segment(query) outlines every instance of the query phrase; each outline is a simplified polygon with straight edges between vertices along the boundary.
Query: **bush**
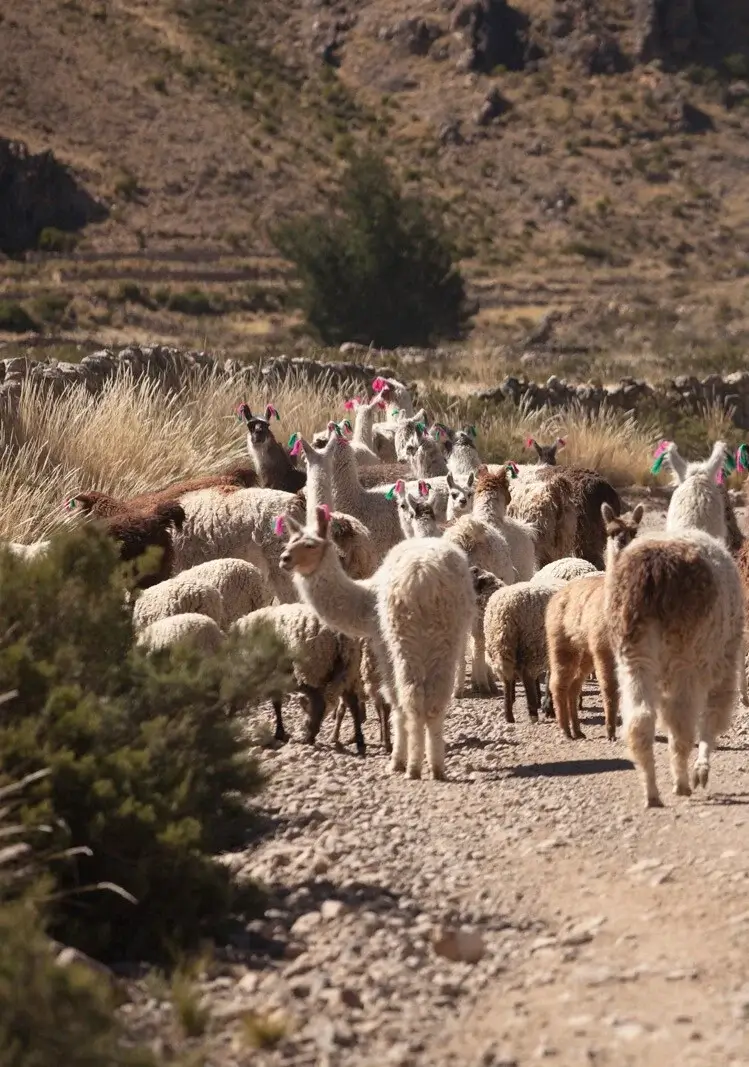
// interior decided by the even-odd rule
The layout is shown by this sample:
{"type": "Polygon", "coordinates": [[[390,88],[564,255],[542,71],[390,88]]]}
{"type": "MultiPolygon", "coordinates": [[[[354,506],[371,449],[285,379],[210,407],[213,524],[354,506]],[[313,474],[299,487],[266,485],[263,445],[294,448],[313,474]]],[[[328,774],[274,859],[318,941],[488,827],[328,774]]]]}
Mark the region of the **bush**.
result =
{"type": "Polygon", "coordinates": [[[38,250],[53,253],[62,253],[74,251],[78,243],[78,238],[76,234],[63,231],[55,227],[45,227],[41,231],[37,242],[38,250]]]}
{"type": "Polygon", "coordinates": [[[169,957],[199,943],[237,902],[228,869],[213,858],[216,852],[235,843],[231,834],[246,836],[248,813],[245,801],[262,786],[258,765],[247,752],[241,716],[248,703],[282,690],[286,680],[282,649],[269,637],[249,648],[227,640],[225,649],[215,656],[202,656],[186,646],[149,657],[135,647],[116,546],[91,527],[57,536],[47,557],[26,563],[4,554],[0,559],[0,693],[15,690],[18,695],[3,706],[0,722],[0,768],[13,781],[41,768],[49,768],[48,776],[27,786],[19,812],[30,831],[29,842],[58,852],[71,846],[89,846],[92,855],[47,863],[58,889],[49,923],[54,936],[93,955],[122,958],[169,957]],[[135,897],[136,904],[114,892],[89,888],[111,883],[135,897]],[[40,841],[34,828],[45,823],[53,832],[40,841]]]}
{"type": "Polygon", "coordinates": [[[398,345],[429,345],[441,338],[459,338],[465,333],[470,315],[463,279],[455,264],[456,253],[441,224],[417,199],[403,195],[385,163],[372,153],[354,157],[344,178],[342,191],[325,215],[301,217],[278,228],[272,236],[280,252],[294,264],[301,283],[301,307],[310,326],[326,344],[336,344],[346,340],[392,348],[398,345]]]}
{"type": "Polygon", "coordinates": [[[21,333],[33,331],[38,331],[38,325],[21,305],[14,302],[0,300],[0,331],[15,333],[21,333]]]}
{"type": "Polygon", "coordinates": [[[145,1067],[155,1067],[156,1061],[149,1051],[125,1048],[120,1042],[121,1034],[106,985],[79,965],[59,966],[54,962],[50,946],[29,908],[18,905],[0,908],[0,1062],[5,1067],[145,1067]]]}
{"type": "Polygon", "coordinates": [[[218,309],[213,305],[208,294],[197,289],[193,289],[180,292],[171,293],[166,300],[166,306],[167,310],[190,315],[200,316],[218,313],[218,309]]]}

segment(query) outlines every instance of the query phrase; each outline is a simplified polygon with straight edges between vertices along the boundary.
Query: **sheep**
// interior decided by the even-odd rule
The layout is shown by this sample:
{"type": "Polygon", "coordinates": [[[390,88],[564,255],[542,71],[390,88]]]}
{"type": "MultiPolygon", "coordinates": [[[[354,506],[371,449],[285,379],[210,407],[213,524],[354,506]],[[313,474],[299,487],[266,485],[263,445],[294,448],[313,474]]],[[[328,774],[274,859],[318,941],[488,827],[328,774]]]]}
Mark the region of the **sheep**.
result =
{"type": "Polygon", "coordinates": [[[186,612],[198,612],[214,619],[223,629],[238,618],[267,605],[271,595],[268,583],[259,569],[252,564],[240,559],[220,558],[188,569],[142,594],[135,603],[133,615],[134,624],[138,630],[159,619],[186,612]]]}
{"type": "MultiPolygon", "coordinates": [[[[347,704],[353,718],[357,752],[365,755],[365,743],[361,728],[361,711],[358,694],[361,649],[358,641],[336,633],[324,624],[314,610],[306,604],[296,603],[262,608],[244,616],[232,624],[231,631],[250,639],[268,627],[282,640],[291,658],[296,690],[305,702],[307,710],[307,723],[304,737],[305,743],[314,744],[326,713],[341,696],[347,704]]],[[[275,739],[282,742],[289,740],[282,719],[282,700],[276,698],[273,702],[276,724],[275,739]]],[[[338,741],[338,728],[334,739],[338,741]]]]}
{"type": "Polygon", "coordinates": [[[5,542],[3,545],[12,555],[25,561],[30,561],[42,557],[47,554],[52,542],[48,539],[44,540],[25,544],[14,542],[5,542]]]}
{"type": "MultiPolygon", "coordinates": [[[[489,675],[486,660],[484,632],[484,615],[487,603],[494,593],[505,584],[491,572],[482,570],[478,567],[472,566],[471,571],[477,604],[475,617],[471,635],[471,686],[474,693],[494,693],[496,689],[489,675]]],[[[466,659],[464,654],[462,661],[463,670],[459,672],[456,682],[455,696],[461,696],[465,690],[465,673],[466,659]]]]}
{"type": "Polygon", "coordinates": [[[516,677],[520,677],[525,689],[531,722],[537,723],[540,703],[540,679],[548,667],[544,625],[544,618],[547,605],[554,593],[566,585],[561,579],[551,579],[546,583],[520,582],[498,590],[490,597],[484,613],[484,635],[487,657],[495,676],[503,679],[504,693],[504,716],[507,723],[515,723],[513,710],[516,677]]]}
{"type": "Polygon", "coordinates": [[[120,558],[123,562],[134,562],[152,549],[158,549],[158,560],[144,570],[136,570],[133,583],[134,588],[146,589],[163,581],[171,576],[175,563],[173,536],[178,536],[185,522],[185,511],[179,502],[173,501],[158,504],[150,511],[127,511],[102,520],[98,523],[105,533],[118,543],[120,558]]]}
{"type": "Polygon", "coordinates": [[[535,584],[542,584],[551,579],[557,579],[568,581],[592,575],[600,574],[597,568],[586,560],[575,557],[564,557],[546,565],[536,572],[530,580],[535,584]]]}
{"type": "MultiPolygon", "coordinates": [[[[656,721],[662,722],[668,734],[675,795],[687,796],[698,786],[707,787],[711,752],[717,737],[730,727],[740,677],[743,701],[747,703],[743,659],[744,604],[739,573],[726,547],[708,533],[692,527],[670,534],[656,533],[639,537],[606,567],[605,602],[618,678],[624,732],[643,787],[646,807],[663,807],[657,785],[653,749],[656,721]],[[698,752],[690,784],[687,761],[696,737],[698,752]]],[[[718,470],[723,455],[717,453],[718,470]]]]}
{"type": "MultiPolygon", "coordinates": [[[[609,632],[608,617],[605,604],[605,576],[587,563],[593,573],[577,577],[552,597],[547,608],[545,623],[549,663],[549,689],[558,724],[568,738],[584,738],[578,719],[578,707],[584,680],[594,668],[601,692],[608,740],[615,740],[618,709],[618,694],[614,659],[609,632]]],[[[608,537],[613,546],[612,559],[635,539],[644,513],[643,505],[638,505],[630,515],[615,516],[610,506],[602,504],[602,515],[608,537]]],[[[549,573],[562,562],[586,562],[570,560],[549,565],[545,570],[549,573]]]]}
{"type": "Polygon", "coordinates": [[[329,521],[324,508],[318,508],[315,526],[303,528],[291,518],[289,523],[292,533],[280,565],[292,573],[301,598],[315,609],[326,624],[350,636],[367,639],[372,645],[382,678],[382,688],[394,715],[394,738],[391,771],[406,771],[409,778],[420,778],[425,746],[433,778],[444,778],[444,748],[443,725],[457,674],[459,658],[474,621],[475,597],[469,565],[463,552],[441,539],[431,538],[403,541],[391,548],[375,575],[366,582],[354,582],[345,575],[335,552],[330,552],[329,521]]]}
{"type": "Polygon", "coordinates": [[[452,436],[448,436],[444,446],[447,459],[447,466],[450,473],[456,481],[464,481],[481,466],[481,460],[475,445],[476,430],[472,427],[467,427],[462,430],[455,432],[452,436]]]}
{"type": "Polygon", "coordinates": [[[466,477],[465,482],[461,483],[449,472],[446,477],[446,482],[448,493],[446,512],[446,519],[449,523],[465,514],[471,514],[475,489],[475,474],[472,470],[466,477]]]}
{"type": "Polygon", "coordinates": [[[271,404],[266,407],[264,416],[253,415],[247,403],[241,403],[237,409],[237,415],[247,424],[247,448],[261,482],[265,488],[295,493],[305,485],[306,474],[292,465],[286,449],[275,439],[270,426],[271,417],[279,418],[278,412],[271,404]]]}
{"type": "Polygon", "coordinates": [[[727,449],[724,441],[717,441],[707,461],[688,463],[682,458],[674,442],[667,445],[663,457],[674,473],[676,486],[670,501],[666,519],[666,529],[669,533],[691,528],[700,529],[727,543],[724,497],[716,480],[723,468],[727,457],[727,449]]]}
{"type": "Polygon", "coordinates": [[[256,486],[258,479],[254,468],[246,464],[235,463],[222,472],[178,480],[159,490],[151,491],[126,498],[121,498],[95,491],[83,492],[69,499],[67,506],[68,510],[102,518],[109,517],[128,510],[150,510],[157,504],[175,500],[186,493],[211,488],[226,492],[230,492],[237,488],[248,488],[256,486]]]}
{"type": "Polygon", "coordinates": [[[208,616],[198,613],[183,613],[158,620],[147,625],[137,636],[136,644],[151,652],[160,650],[181,643],[188,643],[204,653],[212,653],[218,651],[224,640],[224,634],[215,621],[208,616]]]}
{"type": "Polygon", "coordinates": [[[515,569],[520,580],[528,581],[536,571],[536,550],[535,545],[537,533],[535,528],[522,520],[510,517],[505,513],[511,498],[508,482],[508,472],[504,467],[492,472],[486,465],[481,465],[476,472],[476,484],[472,514],[474,518],[494,527],[508,544],[515,569]]]}

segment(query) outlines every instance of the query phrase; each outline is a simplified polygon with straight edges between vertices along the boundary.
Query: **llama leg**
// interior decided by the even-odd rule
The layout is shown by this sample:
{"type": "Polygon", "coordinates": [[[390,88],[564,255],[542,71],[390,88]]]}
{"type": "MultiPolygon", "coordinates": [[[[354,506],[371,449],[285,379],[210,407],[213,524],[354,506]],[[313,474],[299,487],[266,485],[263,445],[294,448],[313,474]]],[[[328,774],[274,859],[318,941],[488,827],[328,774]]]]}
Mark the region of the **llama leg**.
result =
{"type": "Polygon", "coordinates": [[[483,640],[480,644],[474,640],[472,643],[472,663],[471,668],[472,690],[477,693],[484,694],[491,694],[492,690],[483,644],[483,640]]]}
{"type": "Polygon", "coordinates": [[[406,730],[406,724],[403,712],[397,705],[391,705],[391,718],[393,733],[392,755],[390,767],[392,773],[405,772],[408,749],[406,730]]]}
{"type": "Polygon", "coordinates": [[[332,739],[334,747],[339,751],[342,747],[340,740],[340,732],[345,711],[345,705],[343,700],[339,699],[336,709],[334,730],[332,739]]]}
{"type": "Polygon", "coordinates": [[[282,701],[273,700],[273,706],[275,718],[275,740],[282,742],[286,742],[290,739],[284,728],[282,713],[282,701]]]}
{"type": "Polygon", "coordinates": [[[445,753],[444,730],[444,715],[438,715],[426,720],[426,748],[427,760],[433,779],[442,781],[445,777],[445,753]]]}
{"type": "Polygon", "coordinates": [[[454,698],[459,698],[466,692],[466,669],[467,649],[468,643],[467,641],[462,645],[458,661],[453,694],[454,698]]]}
{"type": "Polygon", "coordinates": [[[645,796],[646,807],[663,807],[657,786],[653,748],[655,735],[655,712],[658,689],[656,672],[647,667],[640,667],[635,671],[625,662],[619,661],[618,666],[624,731],[633,760],[639,772],[645,796]]]}
{"type": "Polygon", "coordinates": [[[514,723],[515,721],[513,710],[515,695],[515,678],[504,677],[504,715],[506,723],[514,723]]]}
{"type": "Polygon", "coordinates": [[[708,692],[706,703],[697,707],[697,726],[698,754],[693,770],[692,782],[694,787],[700,786],[707,788],[710,766],[710,756],[717,737],[728,729],[732,718],[736,696],[735,688],[722,686],[708,692]]]}
{"type": "Polygon", "coordinates": [[[354,689],[344,694],[343,700],[348,705],[353,721],[354,735],[357,752],[360,756],[364,756],[366,752],[366,745],[361,726],[362,718],[362,707],[358,695],[354,689]]]}
{"type": "Polygon", "coordinates": [[[537,685],[537,681],[531,674],[523,673],[523,683],[528,706],[530,720],[536,724],[538,721],[538,715],[539,701],[537,685]]]}
{"type": "Polygon", "coordinates": [[[556,719],[559,727],[566,737],[571,738],[569,711],[569,688],[571,680],[554,666],[554,672],[549,675],[548,692],[552,700],[556,719]]]}
{"type": "Polygon", "coordinates": [[[407,761],[406,774],[409,779],[421,779],[425,750],[425,730],[426,724],[423,716],[415,714],[408,714],[406,721],[407,745],[407,761]]]}
{"type": "Polygon", "coordinates": [[[380,729],[380,742],[386,754],[392,754],[392,746],[390,730],[391,707],[389,703],[380,696],[376,698],[376,705],[380,729]]]}
{"type": "Polygon", "coordinates": [[[616,728],[619,699],[614,659],[610,653],[598,652],[594,657],[595,672],[601,692],[607,736],[608,740],[612,741],[616,740],[616,728]]]}
{"type": "Polygon", "coordinates": [[[585,735],[580,727],[579,718],[579,705],[583,681],[583,676],[578,676],[574,681],[568,692],[568,707],[571,735],[573,739],[585,739],[585,735]]]}

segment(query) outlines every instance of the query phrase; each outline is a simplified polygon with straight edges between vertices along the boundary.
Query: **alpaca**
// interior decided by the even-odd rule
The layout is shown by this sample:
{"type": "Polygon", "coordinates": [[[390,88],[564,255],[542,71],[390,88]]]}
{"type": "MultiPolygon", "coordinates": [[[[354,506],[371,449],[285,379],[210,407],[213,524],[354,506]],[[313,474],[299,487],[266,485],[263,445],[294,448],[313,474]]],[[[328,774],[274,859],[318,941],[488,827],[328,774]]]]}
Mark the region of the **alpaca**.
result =
{"type": "Polygon", "coordinates": [[[392,488],[398,503],[398,514],[404,538],[439,537],[443,534],[436,519],[433,505],[427,490],[424,495],[416,496],[408,491],[405,483],[401,480],[392,488]]]}
{"type": "Polygon", "coordinates": [[[100,528],[118,543],[120,560],[135,563],[133,586],[137,589],[147,589],[171,577],[175,566],[175,554],[173,544],[174,534],[182,530],[187,515],[181,505],[176,500],[157,504],[152,510],[131,510],[97,521],[100,528]],[[150,562],[151,550],[156,550],[154,561],[150,562]],[[145,557],[145,564],[141,563],[141,557],[145,557]]]}
{"type": "Polygon", "coordinates": [[[369,530],[379,560],[401,539],[397,502],[387,496],[383,486],[382,491],[376,489],[366,490],[361,485],[354,455],[347,441],[336,434],[336,446],[332,450],[332,493],[335,508],[360,520],[369,530]]]}
{"type": "Polygon", "coordinates": [[[406,771],[409,778],[420,778],[425,746],[432,777],[444,778],[444,748],[443,725],[459,665],[459,657],[474,621],[475,597],[468,561],[463,553],[442,539],[407,540],[393,546],[372,579],[358,583],[345,576],[336,553],[330,550],[329,522],[324,508],[317,511],[315,527],[304,528],[292,518],[286,520],[292,533],[280,563],[293,577],[301,598],[312,606],[328,626],[349,636],[365,638],[372,643],[394,719],[392,771],[406,771]]]}
{"type": "Polygon", "coordinates": [[[665,450],[664,457],[674,474],[676,487],[669,504],[666,521],[666,530],[670,533],[692,528],[705,531],[725,543],[727,539],[724,498],[716,479],[722,470],[727,456],[727,449],[724,442],[717,440],[707,461],[689,463],[682,458],[675,443],[671,442],[665,450]]]}
{"type": "Polygon", "coordinates": [[[509,547],[513,563],[519,580],[524,581],[530,580],[537,568],[536,561],[536,531],[531,525],[521,520],[506,516],[506,511],[511,498],[508,482],[508,472],[504,467],[491,473],[485,464],[476,471],[476,485],[472,515],[475,520],[480,520],[494,527],[506,541],[509,547]]]}
{"type": "Polygon", "coordinates": [[[444,446],[447,459],[448,470],[455,480],[464,483],[470,475],[476,471],[481,465],[481,460],[475,445],[475,430],[471,427],[467,427],[463,430],[456,431],[452,436],[448,436],[444,446]]]}
{"type": "MultiPolygon", "coordinates": [[[[471,635],[471,687],[473,692],[495,694],[496,687],[490,677],[486,661],[484,626],[484,617],[487,604],[493,593],[504,586],[503,582],[492,573],[473,566],[471,570],[477,602],[477,608],[471,635]]],[[[465,672],[466,659],[464,655],[462,660],[464,671],[457,679],[455,695],[460,697],[466,690],[465,672]]]]}
{"type": "Polygon", "coordinates": [[[388,463],[395,462],[398,457],[395,439],[395,434],[401,421],[409,419],[414,415],[413,401],[410,392],[406,386],[395,379],[379,377],[372,382],[372,390],[386,402],[386,421],[375,424],[373,428],[373,448],[383,462],[388,463]]]}
{"type": "Polygon", "coordinates": [[[556,439],[551,445],[542,445],[530,436],[525,443],[526,448],[533,448],[537,455],[537,465],[556,466],[556,459],[558,451],[562,450],[566,445],[566,439],[561,437],[556,439]]]}
{"type": "MultiPolygon", "coordinates": [[[[615,740],[618,709],[618,694],[615,665],[609,632],[608,617],[605,605],[605,575],[594,571],[592,576],[577,577],[552,597],[547,607],[545,623],[549,662],[549,688],[558,724],[568,738],[585,738],[578,720],[578,708],[584,680],[594,668],[601,692],[608,740],[615,740]]],[[[617,517],[606,502],[601,507],[608,538],[612,544],[612,559],[635,539],[644,513],[643,505],[638,505],[631,514],[617,517]]]]}
{"type": "Polygon", "coordinates": [[[611,484],[595,471],[585,468],[542,465],[536,468],[536,480],[546,484],[557,483],[567,503],[567,509],[574,513],[573,555],[587,560],[599,570],[604,569],[606,546],[606,532],[601,516],[601,508],[604,502],[611,507],[616,516],[622,513],[621,501],[618,494],[611,484]]]}
{"type": "Polygon", "coordinates": [[[385,409],[386,405],[385,401],[380,395],[376,395],[370,400],[357,397],[345,402],[344,407],[349,410],[354,412],[354,421],[351,443],[359,466],[371,466],[380,462],[380,458],[374,448],[373,430],[375,413],[385,409]]]}
{"type": "Polygon", "coordinates": [[[397,459],[400,462],[409,462],[409,457],[406,450],[417,427],[426,428],[427,420],[426,411],[422,408],[409,418],[401,418],[395,425],[393,440],[397,459]]]}
{"type": "Polygon", "coordinates": [[[577,512],[570,498],[571,486],[558,478],[546,481],[537,477],[516,478],[511,484],[511,500],[507,510],[507,516],[523,520],[538,531],[535,546],[537,567],[541,568],[558,559],[575,555],[575,547],[577,535],[577,512]]]}
{"type": "Polygon", "coordinates": [[[475,489],[475,474],[472,470],[467,476],[464,483],[460,484],[451,472],[447,474],[446,479],[448,494],[446,517],[447,523],[466,514],[471,514],[475,489]]]}
{"type": "MultiPolygon", "coordinates": [[[[618,677],[624,732],[641,779],[647,808],[663,806],[657,786],[653,750],[656,720],[660,720],[668,731],[674,794],[687,797],[695,786],[707,787],[711,752],[717,737],[728,729],[733,713],[739,677],[746,702],[743,661],[744,602],[738,570],[724,545],[703,530],[691,528],[668,535],[663,533],[641,536],[608,563],[605,580],[607,610],[618,677]],[[687,761],[696,738],[698,753],[690,785],[687,761]]],[[[715,456],[720,466],[722,454],[715,456]]]]}
{"type": "Polygon", "coordinates": [[[253,415],[247,403],[241,403],[237,409],[237,414],[247,424],[247,448],[261,482],[265,488],[295,493],[305,485],[307,475],[292,465],[286,450],[274,437],[270,424],[271,417],[279,418],[277,411],[272,405],[267,405],[264,416],[253,415]]]}
{"type": "Polygon", "coordinates": [[[421,424],[417,424],[413,433],[405,447],[405,455],[411,467],[413,477],[419,479],[447,475],[448,471],[447,464],[441,447],[437,439],[431,436],[421,424]]]}

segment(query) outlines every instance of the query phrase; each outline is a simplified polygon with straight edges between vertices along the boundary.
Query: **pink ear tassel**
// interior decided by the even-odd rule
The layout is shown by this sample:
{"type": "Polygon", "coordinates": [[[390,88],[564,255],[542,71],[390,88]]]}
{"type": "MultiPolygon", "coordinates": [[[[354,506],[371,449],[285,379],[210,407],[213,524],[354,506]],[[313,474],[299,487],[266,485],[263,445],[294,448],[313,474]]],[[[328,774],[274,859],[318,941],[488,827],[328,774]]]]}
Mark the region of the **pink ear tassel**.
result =
{"type": "Polygon", "coordinates": [[[327,504],[323,504],[320,506],[326,520],[329,521],[331,516],[330,509],[327,504]]]}
{"type": "Polygon", "coordinates": [[[660,456],[669,448],[670,442],[664,439],[660,441],[656,448],[654,452],[654,458],[658,458],[660,456]]]}
{"type": "Polygon", "coordinates": [[[528,437],[525,442],[525,446],[526,448],[530,448],[532,447],[534,443],[534,439],[532,437],[528,437]]]}
{"type": "Polygon", "coordinates": [[[384,410],[387,406],[385,401],[381,399],[379,399],[376,404],[376,407],[380,409],[380,410],[384,410]]]}
{"type": "Polygon", "coordinates": [[[718,485],[723,485],[725,481],[725,472],[722,467],[716,474],[716,481],[718,485]]]}
{"type": "Polygon", "coordinates": [[[386,380],[382,377],[377,376],[372,384],[372,388],[374,392],[379,393],[383,391],[387,386],[386,380]]]}
{"type": "Polygon", "coordinates": [[[396,482],[395,489],[396,493],[402,493],[405,489],[405,484],[403,480],[399,480],[396,482]]]}
{"type": "Polygon", "coordinates": [[[429,487],[425,481],[420,481],[418,484],[419,494],[423,497],[427,497],[429,494],[429,487]]]}
{"type": "Polygon", "coordinates": [[[285,532],[285,524],[283,516],[279,516],[275,521],[274,526],[274,534],[278,537],[284,536],[285,532]]]}
{"type": "Polygon", "coordinates": [[[362,402],[360,397],[355,397],[345,401],[343,406],[345,411],[355,411],[356,409],[362,402]]]}
{"type": "Polygon", "coordinates": [[[302,445],[302,440],[300,436],[294,443],[290,452],[290,455],[294,457],[300,454],[303,450],[302,445]]]}

